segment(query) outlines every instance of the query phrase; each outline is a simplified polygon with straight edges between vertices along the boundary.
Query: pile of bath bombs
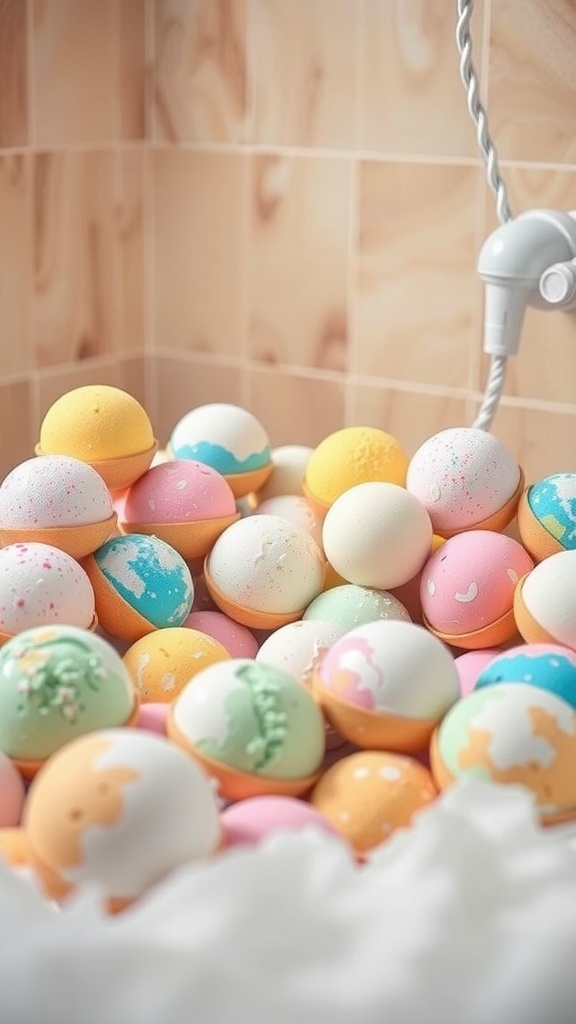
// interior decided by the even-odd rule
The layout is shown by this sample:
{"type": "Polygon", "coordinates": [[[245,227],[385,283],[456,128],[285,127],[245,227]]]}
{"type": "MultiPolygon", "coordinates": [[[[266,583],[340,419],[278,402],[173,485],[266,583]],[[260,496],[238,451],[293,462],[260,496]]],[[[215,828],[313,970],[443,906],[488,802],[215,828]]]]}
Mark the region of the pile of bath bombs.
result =
{"type": "Polygon", "coordinates": [[[447,789],[468,775],[528,789],[542,826],[576,820],[576,471],[528,482],[509,449],[494,434],[467,426],[440,430],[411,453],[391,434],[369,425],[341,428],[310,447],[295,444],[272,448],[266,429],[249,410],[223,402],[197,406],[178,421],[161,450],[147,412],[122,389],[98,384],[64,393],[44,414],[35,451],[0,481],[0,853],[17,871],[27,871],[56,905],[85,885],[96,886],[110,912],[122,911],[176,869],[197,858],[220,857],[237,844],[257,845],[274,832],[315,827],[336,836],[360,865],[399,829],[405,829],[447,789]]]}

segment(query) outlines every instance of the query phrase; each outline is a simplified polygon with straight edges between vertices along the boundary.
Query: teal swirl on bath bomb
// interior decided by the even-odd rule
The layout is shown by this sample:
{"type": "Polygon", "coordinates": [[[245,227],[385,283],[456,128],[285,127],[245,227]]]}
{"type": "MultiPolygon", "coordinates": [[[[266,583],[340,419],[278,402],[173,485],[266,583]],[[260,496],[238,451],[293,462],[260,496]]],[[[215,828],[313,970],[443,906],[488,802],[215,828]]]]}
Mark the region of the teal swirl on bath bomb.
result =
{"type": "Polygon", "coordinates": [[[9,757],[21,761],[44,760],[70,740],[96,729],[123,726],[131,716],[135,707],[135,693],[130,675],[120,656],[108,641],[79,627],[53,625],[25,630],[9,640],[0,650],[0,750],[9,757]]]}
{"type": "Polygon", "coordinates": [[[110,539],[95,552],[93,557],[100,570],[112,588],[145,620],[158,628],[181,626],[190,613],[194,597],[194,584],[188,565],[179,553],[167,543],[154,536],[129,534],[110,539]]]}
{"type": "Polygon", "coordinates": [[[311,694],[289,674],[273,666],[247,659],[233,659],[204,668],[181,692],[172,704],[173,722],[185,740],[201,753],[235,770],[272,779],[295,780],[312,776],[320,766],[325,750],[325,727],[322,713],[311,694]]]}
{"type": "Polygon", "coordinates": [[[194,459],[210,466],[225,476],[247,473],[268,466],[271,462],[271,451],[268,436],[262,425],[249,411],[235,405],[223,403],[215,403],[197,407],[182,417],[173,429],[168,446],[171,456],[176,459],[194,459]]]}

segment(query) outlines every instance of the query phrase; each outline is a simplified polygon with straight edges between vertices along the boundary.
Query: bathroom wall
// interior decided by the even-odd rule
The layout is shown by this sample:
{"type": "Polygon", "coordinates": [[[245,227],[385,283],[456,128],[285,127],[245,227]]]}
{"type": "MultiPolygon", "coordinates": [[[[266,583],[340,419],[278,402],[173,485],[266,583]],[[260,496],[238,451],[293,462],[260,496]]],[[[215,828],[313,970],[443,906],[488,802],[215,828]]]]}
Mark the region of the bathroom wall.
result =
{"type": "MultiPolygon", "coordinates": [[[[488,369],[481,350],[482,292],[474,267],[480,243],[497,222],[461,84],[455,42],[456,2],[432,0],[0,0],[0,472],[31,453],[43,411],[63,390],[100,379],[125,387],[147,403],[162,444],[179,416],[197,403],[220,400],[248,405],[266,424],[273,444],[314,443],[344,424],[372,423],[392,432],[411,450],[443,426],[471,423],[479,407],[488,369]]],[[[475,0],[473,23],[473,52],[513,213],[535,206],[576,209],[576,5],[569,0],[475,0]]],[[[529,478],[576,466],[576,315],[529,311],[519,356],[510,361],[504,398],[492,429],[513,447],[529,478]]]]}

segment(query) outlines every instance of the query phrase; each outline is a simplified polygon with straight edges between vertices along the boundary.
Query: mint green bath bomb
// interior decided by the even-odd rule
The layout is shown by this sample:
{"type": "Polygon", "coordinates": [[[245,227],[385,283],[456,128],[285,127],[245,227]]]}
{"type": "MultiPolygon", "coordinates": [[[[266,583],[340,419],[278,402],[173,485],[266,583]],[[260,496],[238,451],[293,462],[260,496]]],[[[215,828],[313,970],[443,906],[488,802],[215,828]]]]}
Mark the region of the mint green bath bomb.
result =
{"type": "Polygon", "coordinates": [[[325,750],[325,727],[322,712],[311,694],[289,674],[273,666],[248,659],[232,659],[208,667],[200,672],[183,689],[172,704],[172,722],[184,740],[201,754],[238,771],[278,780],[296,780],[313,775],[320,766],[325,750]]]}
{"type": "Polygon", "coordinates": [[[352,584],[343,584],[323,592],[315,598],[307,608],[303,616],[304,620],[322,620],[349,630],[376,620],[394,620],[411,621],[410,615],[403,604],[388,592],[352,584]]]}
{"type": "Polygon", "coordinates": [[[36,627],[22,632],[9,640],[0,650],[0,751],[9,757],[21,761],[44,760],[69,741],[94,730],[124,725],[134,712],[136,698],[130,675],[120,656],[108,641],[90,632],[77,627],[54,625],[47,627],[36,627]]]}

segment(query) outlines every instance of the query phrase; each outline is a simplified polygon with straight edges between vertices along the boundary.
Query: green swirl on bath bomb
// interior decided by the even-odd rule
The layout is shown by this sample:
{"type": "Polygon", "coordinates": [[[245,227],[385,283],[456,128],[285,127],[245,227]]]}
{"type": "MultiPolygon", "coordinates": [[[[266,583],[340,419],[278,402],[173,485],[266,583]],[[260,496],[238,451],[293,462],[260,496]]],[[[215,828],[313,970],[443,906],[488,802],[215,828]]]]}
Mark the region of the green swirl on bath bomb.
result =
{"type": "Polygon", "coordinates": [[[101,637],[79,628],[67,626],[49,626],[29,629],[10,639],[0,650],[0,750],[9,757],[21,760],[44,760],[69,741],[96,729],[121,726],[128,720],[134,710],[135,696],[130,676],[122,660],[113,647],[101,637]]]}
{"type": "MultiPolygon", "coordinates": [[[[204,728],[204,736],[199,730],[194,736],[184,725],[184,730],[198,749],[215,760],[237,770],[270,778],[288,780],[308,777],[316,772],[324,756],[325,744],[325,730],[322,712],[309,692],[289,674],[275,667],[247,659],[235,659],[218,666],[211,666],[194,679],[187,696],[202,699],[203,686],[208,700],[212,694],[212,708],[214,719],[213,735],[207,735],[209,728],[204,728]]],[[[191,705],[189,722],[194,733],[194,711],[191,705]]]]}

